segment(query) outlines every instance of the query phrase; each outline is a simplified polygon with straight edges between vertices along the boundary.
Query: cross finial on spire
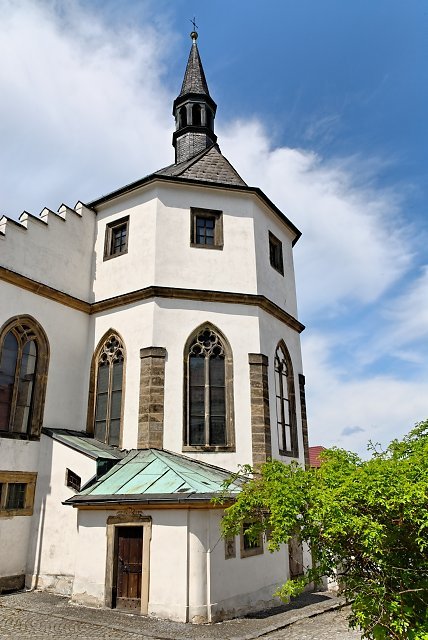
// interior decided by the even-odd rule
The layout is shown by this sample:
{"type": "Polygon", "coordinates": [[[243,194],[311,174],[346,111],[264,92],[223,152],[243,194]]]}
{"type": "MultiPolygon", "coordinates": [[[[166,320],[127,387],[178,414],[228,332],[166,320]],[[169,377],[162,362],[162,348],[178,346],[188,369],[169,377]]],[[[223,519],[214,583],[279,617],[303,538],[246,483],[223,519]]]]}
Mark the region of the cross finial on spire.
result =
{"type": "Polygon", "coordinates": [[[194,16],[192,21],[191,18],[189,21],[191,22],[193,26],[193,30],[190,35],[191,37],[194,42],[197,40],[198,36],[198,35],[197,31],[198,27],[195,20],[195,18],[194,16]]]}

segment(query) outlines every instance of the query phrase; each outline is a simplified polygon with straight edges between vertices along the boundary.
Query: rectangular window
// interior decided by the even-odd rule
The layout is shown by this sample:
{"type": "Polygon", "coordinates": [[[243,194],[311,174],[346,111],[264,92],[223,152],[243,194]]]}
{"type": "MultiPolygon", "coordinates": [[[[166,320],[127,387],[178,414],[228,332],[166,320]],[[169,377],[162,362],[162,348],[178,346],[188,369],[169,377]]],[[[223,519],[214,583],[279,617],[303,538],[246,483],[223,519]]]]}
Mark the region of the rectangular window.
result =
{"type": "Polygon", "coordinates": [[[76,491],[80,491],[81,485],[81,478],[75,473],[69,469],[67,467],[66,472],[66,486],[76,491]]]}
{"type": "Polygon", "coordinates": [[[269,231],[269,251],[270,263],[272,267],[276,270],[282,275],[284,275],[283,257],[282,248],[282,242],[275,236],[269,231]]]}
{"type": "Polygon", "coordinates": [[[126,217],[107,224],[105,236],[104,260],[112,258],[127,253],[128,247],[129,225],[129,216],[126,217]]]}
{"type": "Polygon", "coordinates": [[[25,505],[25,497],[27,484],[23,483],[9,483],[7,489],[6,510],[23,509],[25,505]]]}
{"type": "Polygon", "coordinates": [[[248,522],[243,524],[241,531],[241,558],[257,555],[263,554],[263,543],[262,534],[259,534],[256,539],[250,534],[251,523],[248,522]]]}
{"type": "Polygon", "coordinates": [[[210,210],[191,208],[191,236],[190,243],[192,247],[196,247],[212,249],[223,249],[223,243],[222,212],[210,210]]]}
{"type": "Polygon", "coordinates": [[[0,517],[24,515],[32,515],[33,509],[36,480],[37,474],[28,472],[0,471],[0,517]]]}

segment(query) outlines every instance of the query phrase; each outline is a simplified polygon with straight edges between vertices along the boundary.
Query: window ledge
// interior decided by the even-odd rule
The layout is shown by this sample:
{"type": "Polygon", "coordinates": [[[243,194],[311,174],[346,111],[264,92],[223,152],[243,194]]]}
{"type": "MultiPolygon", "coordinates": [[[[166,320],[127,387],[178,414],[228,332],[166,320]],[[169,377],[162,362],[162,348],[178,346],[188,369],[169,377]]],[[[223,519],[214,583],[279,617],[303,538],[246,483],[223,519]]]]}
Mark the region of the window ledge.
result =
{"type": "Polygon", "coordinates": [[[15,509],[1,509],[0,512],[0,518],[9,518],[19,516],[32,516],[33,514],[33,507],[27,507],[29,508],[15,509]]]}
{"type": "Polygon", "coordinates": [[[186,445],[182,447],[182,452],[199,452],[203,453],[218,452],[235,452],[235,446],[230,445],[226,446],[211,446],[207,445],[207,446],[202,445],[198,446],[192,446],[186,445]]]}
{"type": "Polygon", "coordinates": [[[190,245],[191,248],[195,248],[213,250],[223,250],[223,245],[212,245],[195,243],[191,242],[190,245]]]}
{"type": "Polygon", "coordinates": [[[35,441],[39,441],[40,439],[40,435],[21,433],[6,431],[0,431],[0,439],[3,438],[14,439],[19,440],[30,441],[28,440],[35,441]]]}
{"type": "Polygon", "coordinates": [[[103,260],[104,262],[127,254],[128,252],[127,248],[126,250],[117,253],[111,254],[106,254],[103,256],[103,260]]]}
{"type": "Polygon", "coordinates": [[[291,451],[281,450],[280,448],[279,453],[280,456],[295,458],[299,459],[299,454],[295,452],[291,451]]]}
{"type": "Polygon", "coordinates": [[[252,556],[260,555],[264,553],[263,547],[256,547],[254,548],[245,550],[241,548],[241,558],[254,557],[252,556]]]}

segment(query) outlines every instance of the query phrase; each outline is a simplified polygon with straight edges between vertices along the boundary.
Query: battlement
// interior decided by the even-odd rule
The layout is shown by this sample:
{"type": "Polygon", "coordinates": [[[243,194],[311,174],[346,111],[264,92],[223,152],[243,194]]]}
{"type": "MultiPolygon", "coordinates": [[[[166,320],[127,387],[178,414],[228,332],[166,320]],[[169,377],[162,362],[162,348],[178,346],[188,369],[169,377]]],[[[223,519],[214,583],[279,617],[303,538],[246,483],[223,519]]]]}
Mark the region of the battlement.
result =
{"type": "Polygon", "coordinates": [[[95,212],[80,201],[72,208],[62,203],[56,212],[45,207],[38,216],[24,210],[16,221],[4,215],[0,219],[0,266],[86,301],[90,301],[92,297],[92,287],[96,217],[95,212]]]}

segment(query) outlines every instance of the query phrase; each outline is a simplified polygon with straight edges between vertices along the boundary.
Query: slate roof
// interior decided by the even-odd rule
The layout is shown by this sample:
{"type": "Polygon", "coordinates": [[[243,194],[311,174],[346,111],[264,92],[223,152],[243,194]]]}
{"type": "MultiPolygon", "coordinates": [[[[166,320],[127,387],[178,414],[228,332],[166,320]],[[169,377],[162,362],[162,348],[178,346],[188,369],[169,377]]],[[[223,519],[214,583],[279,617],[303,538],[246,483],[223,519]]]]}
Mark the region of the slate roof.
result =
{"type": "MultiPolygon", "coordinates": [[[[101,479],[66,501],[64,504],[100,504],[124,502],[153,503],[180,503],[207,501],[222,491],[223,482],[230,477],[231,472],[169,451],[156,449],[146,449],[131,451],[107,473],[101,479]]],[[[239,493],[241,482],[237,481],[230,487],[231,493],[239,493]]]]}
{"type": "Polygon", "coordinates": [[[47,428],[43,428],[42,433],[63,444],[95,460],[103,459],[104,460],[119,460],[126,455],[126,451],[122,451],[115,447],[96,441],[93,436],[85,432],[65,429],[47,428]]]}
{"type": "Polygon", "coordinates": [[[209,92],[197,45],[196,43],[196,39],[193,39],[193,43],[190,52],[182,85],[181,91],[179,95],[182,96],[190,93],[203,94],[209,96],[209,92]]]}
{"type": "Polygon", "coordinates": [[[184,179],[197,180],[227,185],[248,186],[228,160],[222,155],[218,145],[214,144],[190,159],[178,164],[174,164],[155,172],[155,175],[177,177],[184,179]]]}

